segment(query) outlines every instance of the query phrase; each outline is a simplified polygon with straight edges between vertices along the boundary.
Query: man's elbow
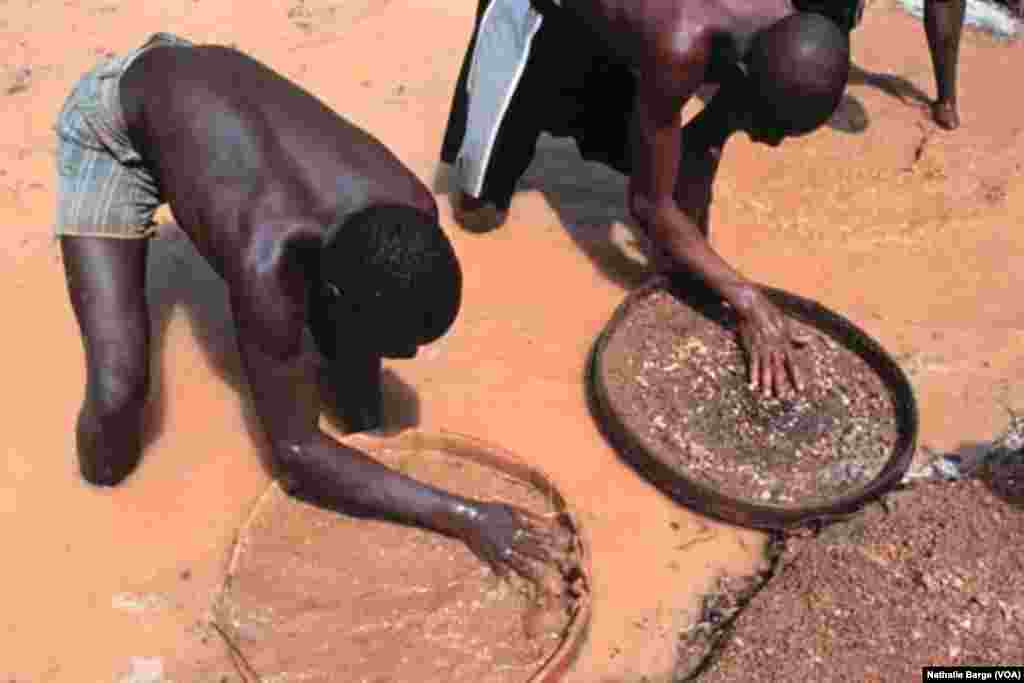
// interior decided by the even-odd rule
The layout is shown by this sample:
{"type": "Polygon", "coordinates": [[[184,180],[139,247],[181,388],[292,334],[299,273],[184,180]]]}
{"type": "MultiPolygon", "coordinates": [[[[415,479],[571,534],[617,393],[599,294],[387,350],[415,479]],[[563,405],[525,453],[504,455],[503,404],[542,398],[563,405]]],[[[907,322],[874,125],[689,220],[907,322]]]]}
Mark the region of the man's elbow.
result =
{"type": "Polygon", "coordinates": [[[311,441],[306,439],[282,438],[272,439],[270,441],[270,466],[271,474],[279,483],[286,492],[293,493],[297,487],[297,483],[303,479],[303,474],[308,468],[310,460],[309,454],[312,447],[311,441]]]}

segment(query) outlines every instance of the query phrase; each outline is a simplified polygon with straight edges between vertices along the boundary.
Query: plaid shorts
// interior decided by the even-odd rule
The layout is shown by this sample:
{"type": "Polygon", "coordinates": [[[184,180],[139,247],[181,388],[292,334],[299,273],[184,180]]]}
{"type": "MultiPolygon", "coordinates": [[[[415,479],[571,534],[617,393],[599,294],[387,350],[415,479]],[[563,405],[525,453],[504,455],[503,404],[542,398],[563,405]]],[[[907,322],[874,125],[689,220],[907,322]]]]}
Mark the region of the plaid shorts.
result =
{"type": "Polygon", "coordinates": [[[134,60],[148,49],[161,45],[192,45],[187,41],[165,33],[154,34],[142,47],[121,56],[109,59],[86,74],[78,81],[63,106],[55,127],[58,138],[57,155],[58,186],[55,231],[58,236],[66,235],[120,238],[147,238],[155,232],[154,214],[162,202],[156,181],[129,140],[120,101],[119,80],[134,60]]]}

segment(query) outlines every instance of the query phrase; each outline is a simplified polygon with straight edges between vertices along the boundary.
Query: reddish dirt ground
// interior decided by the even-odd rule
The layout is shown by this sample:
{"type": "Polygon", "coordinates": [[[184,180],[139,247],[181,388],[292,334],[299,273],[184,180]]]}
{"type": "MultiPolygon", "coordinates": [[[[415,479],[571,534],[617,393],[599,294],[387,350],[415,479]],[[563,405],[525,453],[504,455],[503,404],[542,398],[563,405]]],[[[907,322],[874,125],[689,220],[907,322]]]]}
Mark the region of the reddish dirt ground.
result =
{"type": "MultiPolygon", "coordinates": [[[[52,122],[72,83],[104,53],[129,50],[160,29],[201,42],[233,43],[305,86],[384,141],[428,183],[437,179],[436,157],[452,87],[472,21],[474,3],[427,0],[284,1],[191,0],[132,4],[121,0],[7,0],[0,21],[0,130],[0,267],[5,275],[0,300],[15,327],[4,339],[6,448],[0,460],[0,530],[7,550],[0,591],[0,680],[23,683],[111,681],[203,643],[210,600],[220,583],[233,534],[267,484],[245,402],[223,287],[176,231],[168,228],[152,246],[149,287],[157,339],[150,444],[139,470],[117,490],[99,491],[80,482],[74,464],[72,424],[83,392],[83,358],[51,229],[55,185],[52,122]]],[[[1004,405],[1024,409],[1024,325],[1021,217],[1024,213],[1022,98],[1012,86],[1022,48],[967,34],[961,53],[961,131],[941,133],[927,119],[924,102],[934,86],[920,22],[876,2],[854,39],[855,73],[847,109],[869,122],[860,135],[829,129],[769,151],[739,138],[725,154],[713,217],[715,242],[725,256],[751,277],[818,299],[860,324],[906,362],[921,401],[923,443],[943,451],[990,439],[1005,426],[1004,405]]],[[[479,237],[455,229],[443,197],[442,214],[465,268],[463,314],[449,335],[412,360],[388,364],[390,425],[459,431],[501,444],[549,473],[583,518],[593,553],[595,611],[591,636],[570,679],[574,683],[636,683],[668,680],[678,634],[719,572],[747,572],[758,562],[763,536],[710,522],[668,501],[620,461],[599,435],[586,410],[581,382],[586,351],[627,288],[642,280],[644,265],[625,222],[623,178],[581,162],[565,145],[549,141],[538,156],[504,230],[479,237]]]]}
{"type": "Polygon", "coordinates": [[[925,482],[887,497],[886,510],[874,504],[854,523],[834,525],[817,538],[790,540],[776,575],[736,619],[728,642],[698,680],[709,683],[749,681],[751,670],[763,671],[765,681],[811,680],[829,683],[864,681],[921,681],[921,666],[1019,665],[1024,647],[1024,628],[1018,615],[1024,607],[1020,592],[1024,586],[1019,549],[1024,531],[1024,511],[992,492],[981,479],[955,482],[925,482]]]}

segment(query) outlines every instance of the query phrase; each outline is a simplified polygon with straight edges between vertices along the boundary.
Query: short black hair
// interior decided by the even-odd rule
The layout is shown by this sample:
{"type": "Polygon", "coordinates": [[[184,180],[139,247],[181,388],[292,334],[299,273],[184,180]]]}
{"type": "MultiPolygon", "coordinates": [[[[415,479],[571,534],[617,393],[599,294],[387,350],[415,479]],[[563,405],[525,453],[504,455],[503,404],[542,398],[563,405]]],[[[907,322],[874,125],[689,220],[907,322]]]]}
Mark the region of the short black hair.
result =
{"type": "Polygon", "coordinates": [[[444,334],[456,318],[461,302],[462,274],[454,249],[435,216],[410,206],[394,204],[375,204],[351,214],[329,230],[320,255],[321,286],[337,288],[337,305],[346,306],[374,342],[420,345],[435,340],[444,334]]]}
{"type": "Polygon", "coordinates": [[[786,17],[755,35],[746,59],[758,117],[767,117],[767,123],[781,129],[790,135],[801,135],[815,130],[828,120],[839,105],[849,77],[850,55],[848,36],[834,22],[817,13],[797,12],[786,17]]]}

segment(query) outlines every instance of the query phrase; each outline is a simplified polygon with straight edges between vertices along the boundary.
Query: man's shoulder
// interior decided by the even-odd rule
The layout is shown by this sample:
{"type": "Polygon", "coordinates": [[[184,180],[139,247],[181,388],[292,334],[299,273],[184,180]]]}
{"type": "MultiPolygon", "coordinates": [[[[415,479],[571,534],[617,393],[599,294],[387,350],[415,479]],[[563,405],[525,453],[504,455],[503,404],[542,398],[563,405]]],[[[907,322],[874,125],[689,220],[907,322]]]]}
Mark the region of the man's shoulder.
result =
{"type": "Polygon", "coordinates": [[[673,17],[671,21],[666,20],[648,28],[644,33],[635,64],[635,70],[641,80],[657,85],[653,92],[650,88],[643,89],[651,95],[654,91],[665,90],[661,94],[671,98],[678,86],[687,91],[699,84],[710,62],[717,33],[711,22],[691,20],[684,17],[673,17]]]}
{"type": "Polygon", "coordinates": [[[196,46],[160,45],[147,50],[134,59],[120,80],[121,103],[128,123],[167,125],[165,118],[194,117],[198,108],[202,108],[216,99],[217,82],[228,80],[235,67],[230,63],[236,59],[233,50],[217,46],[196,46]],[[144,111],[146,116],[140,119],[144,111]]]}
{"type": "Polygon", "coordinates": [[[145,51],[133,61],[122,80],[122,84],[127,83],[130,88],[145,96],[158,96],[171,93],[179,94],[188,90],[198,94],[232,86],[241,81],[264,75],[267,69],[257,61],[230,46],[212,45],[159,45],[145,51]]]}
{"type": "Polygon", "coordinates": [[[662,3],[655,0],[643,0],[630,11],[637,12],[644,19],[636,31],[642,32],[641,40],[645,58],[639,65],[641,69],[686,70],[703,68],[715,59],[721,45],[728,44],[737,46],[737,52],[742,52],[741,47],[747,44],[754,33],[793,12],[791,0],[705,0],[662,3]]]}

